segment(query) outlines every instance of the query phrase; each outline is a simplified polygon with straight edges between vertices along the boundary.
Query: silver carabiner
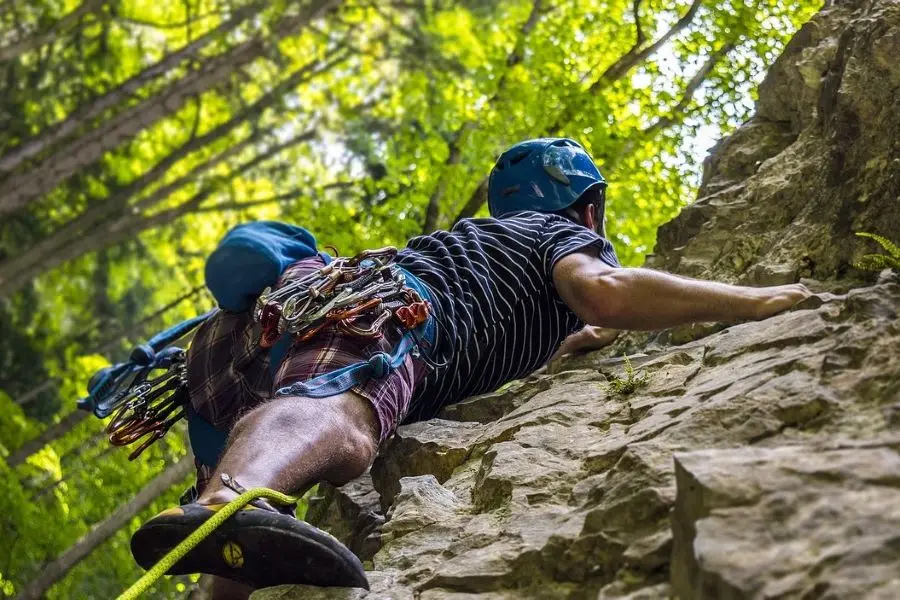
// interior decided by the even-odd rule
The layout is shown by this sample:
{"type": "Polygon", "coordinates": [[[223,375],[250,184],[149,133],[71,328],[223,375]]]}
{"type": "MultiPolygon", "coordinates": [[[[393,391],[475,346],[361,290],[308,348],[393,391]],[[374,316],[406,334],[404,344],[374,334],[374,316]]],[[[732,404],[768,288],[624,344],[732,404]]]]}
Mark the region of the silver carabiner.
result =
{"type": "Polygon", "coordinates": [[[314,312],[310,314],[305,318],[301,319],[302,322],[307,324],[312,323],[324,317],[340,303],[344,302],[348,298],[354,296],[352,290],[346,289],[338,294],[327,303],[314,312]]]}

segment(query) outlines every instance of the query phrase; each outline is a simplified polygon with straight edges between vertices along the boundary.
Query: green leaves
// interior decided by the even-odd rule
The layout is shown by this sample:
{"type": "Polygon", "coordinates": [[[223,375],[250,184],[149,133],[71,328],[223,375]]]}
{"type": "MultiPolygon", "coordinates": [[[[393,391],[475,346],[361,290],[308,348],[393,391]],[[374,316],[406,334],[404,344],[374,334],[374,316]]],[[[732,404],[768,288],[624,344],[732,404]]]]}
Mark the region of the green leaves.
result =
{"type": "Polygon", "coordinates": [[[859,237],[871,239],[880,245],[888,254],[865,254],[853,265],[857,268],[862,270],[877,271],[887,268],[900,269],[900,247],[884,237],[876,234],[863,232],[856,232],[855,235],[859,237]]]}

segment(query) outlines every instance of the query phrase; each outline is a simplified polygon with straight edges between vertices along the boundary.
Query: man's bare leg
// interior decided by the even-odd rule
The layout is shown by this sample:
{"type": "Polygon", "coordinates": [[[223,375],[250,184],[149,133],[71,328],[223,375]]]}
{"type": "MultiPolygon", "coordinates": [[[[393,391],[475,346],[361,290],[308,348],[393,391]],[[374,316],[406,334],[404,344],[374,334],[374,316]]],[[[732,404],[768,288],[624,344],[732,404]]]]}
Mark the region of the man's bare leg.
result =
{"type": "Polygon", "coordinates": [[[231,431],[226,449],[209,484],[198,499],[199,504],[213,504],[231,501],[237,494],[222,484],[220,474],[227,473],[246,489],[261,486],[292,494],[322,480],[341,485],[363,474],[376,455],[379,427],[374,409],[367,400],[352,391],[326,398],[283,397],[275,399],[258,407],[241,418],[231,431]]]}
{"type": "MultiPolygon", "coordinates": [[[[363,474],[374,459],[378,445],[379,425],[374,409],[367,400],[352,392],[325,398],[284,397],[275,399],[258,407],[241,418],[233,428],[225,451],[212,478],[198,500],[199,504],[215,504],[227,502],[236,497],[236,493],[222,484],[220,475],[225,472],[245,488],[266,487],[294,495],[320,481],[341,485],[363,474]]],[[[252,590],[244,585],[217,577],[213,594],[214,600],[234,600],[247,597],[252,590]]]]}

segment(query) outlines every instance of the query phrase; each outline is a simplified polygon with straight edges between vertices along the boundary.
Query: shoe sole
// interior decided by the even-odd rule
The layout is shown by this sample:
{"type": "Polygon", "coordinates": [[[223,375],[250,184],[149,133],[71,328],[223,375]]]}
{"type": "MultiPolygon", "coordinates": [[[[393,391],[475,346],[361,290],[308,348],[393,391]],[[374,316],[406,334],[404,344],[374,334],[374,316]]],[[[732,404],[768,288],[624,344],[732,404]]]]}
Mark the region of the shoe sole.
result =
{"type": "MultiPolygon", "coordinates": [[[[204,573],[239,581],[257,588],[285,584],[301,584],[328,587],[358,587],[369,589],[365,572],[358,558],[337,540],[320,530],[294,518],[262,510],[239,511],[212,533],[167,571],[169,575],[204,573]]],[[[137,531],[132,538],[131,547],[135,560],[145,569],[150,569],[173,548],[206,521],[207,515],[203,518],[180,517],[155,519],[137,531]]]]}

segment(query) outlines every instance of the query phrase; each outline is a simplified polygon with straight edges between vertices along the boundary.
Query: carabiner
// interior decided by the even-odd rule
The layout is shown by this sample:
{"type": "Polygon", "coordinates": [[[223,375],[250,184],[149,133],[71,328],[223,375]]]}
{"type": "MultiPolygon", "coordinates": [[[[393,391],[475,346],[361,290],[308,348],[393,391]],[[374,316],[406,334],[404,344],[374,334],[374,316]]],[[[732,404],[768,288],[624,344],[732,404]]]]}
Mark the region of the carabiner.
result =
{"type": "Polygon", "coordinates": [[[393,314],[389,310],[385,310],[377,316],[367,328],[358,327],[354,324],[356,317],[338,322],[337,328],[343,332],[361,337],[375,339],[381,338],[384,334],[383,329],[384,325],[393,314]]]}
{"type": "Polygon", "coordinates": [[[409,305],[404,306],[396,310],[395,315],[406,329],[414,329],[418,326],[426,322],[430,313],[430,305],[426,302],[415,302],[409,305]]]}
{"type": "Polygon", "coordinates": [[[282,306],[276,302],[270,302],[265,305],[260,320],[262,327],[262,334],[260,340],[260,346],[263,348],[269,348],[276,343],[281,334],[279,327],[282,314],[282,306]]]}
{"type": "Polygon", "coordinates": [[[362,251],[348,261],[348,266],[356,266],[364,260],[372,258],[379,258],[386,257],[390,261],[394,259],[398,253],[397,247],[388,246],[382,248],[362,251]]]}

